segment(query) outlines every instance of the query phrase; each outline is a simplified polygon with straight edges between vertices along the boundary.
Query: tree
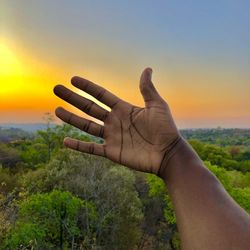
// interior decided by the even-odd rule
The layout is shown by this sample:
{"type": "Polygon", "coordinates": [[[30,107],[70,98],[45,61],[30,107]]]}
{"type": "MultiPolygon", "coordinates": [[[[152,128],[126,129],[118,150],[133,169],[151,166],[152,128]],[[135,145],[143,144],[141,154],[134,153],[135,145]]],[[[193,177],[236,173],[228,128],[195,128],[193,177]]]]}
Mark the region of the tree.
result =
{"type": "MultiPolygon", "coordinates": [[[[133,173],[126,168],[116,165],[105,159],[82,154],[63,149],[58,152],[58,156],[53,159],[46,167],[46,171],[38,170],[39,175],[29,174],[24,178],[28,189],[32,192],[49,192],[54,188],[62,190],[67,190],[81,199],[92,203],[96,208],[97,217],[94,223],[87,223],[87,227],[95,227],[95,242],[96,246],[100,246],[104,249],[130,249],[136,246],[140,237],[140,223],[143,217],[141,202],[135,189],[135,178],[133,173]]],[[[82,233],[82,226],[83,223],[80,219],[79,224],[82,233]]]]}
{"type": "Polygon", "coordinates": [[[250,213],[250,187],[247,187],[243,188],[232,188],[230,195],[234,198],[237,203],[249,213],[250,213]]]}
{"type": "Polygon", "coordinates": [[[20,203],[19,208],[19,215],[15,225],[7,235],[4,245],[5,249],[32,248],[45,249],[58,248],[63,249],[74,246],[76,238],[80,236],[80,229],[78,225],[79,213],[85,210],[82,210],[88,208],[88,221],[94,220],[96,215],[94,206],[74,196],[70,193],[64,191],[54,190],[50,193],[38,194],[33,195],[20,203]]]}
{"type": "MultiPolygon", "coordinates": [[[[248,183],[248,186],[241,188],[233,185],[235,176],[230,175],[230,170],[229,172],[222,168],[220,168],[214,165],[212,165],[208,162],[206,162],[207,167],[216,175],[216,177],[220,180],[224,187],[235,201],[244,209],[249,213],[250,213],[250,183],[248,183]]],[[[247,177],[243,175],[242,181],[243,180],[247,177]]]]}
{"type": "Polygon", "coordinates": [[[241,148],[238,146],[233,146],[229,147],[228,151],[230,154],[232,158],[233,159],[237,158],[241,153],[241,148]]]}
{"type": "Polygon", "coordinates": [[[25,141],[19,146],[21,153],[21,158],[30,168],[34,169],[41,166],[41,164],[45,164],[49,162],[53,156],[57,154],[58,150],[63,149],[63,139],[67,136],[87,141],[91,141],[91,137],[90,137],[85,134],[79,132],[81,131],[67,124],[57,125],[51,126],[51,119],[50,115],[47,119],[47,126],[45,130],[38,130],[33,141],[25,141]]]}
{"type": "Polygon", "coordinates": [[[166,186],[163,180],[153,175],[147,175],[147,182],[149,186],[149,197],[153,199],[157,199],[161,201],[162,213],[166,222],[168,226],[166,227],[164,231],[160,228],[162,232],[161,239],[162,239],[166,238],[166,242],[170,245],[171,249],[180,249],[180,241],[177,229],[176,220],[172,202],[168,194],[166,186]]]}
{"type": "Polygon", "coordinates": [[[18,162],[20,161],[20,157],[18,151],[15,149],[10,147],[6,144],[2,143],[0,143],[0,164],[4,167],[15,167],[18,162]]]}

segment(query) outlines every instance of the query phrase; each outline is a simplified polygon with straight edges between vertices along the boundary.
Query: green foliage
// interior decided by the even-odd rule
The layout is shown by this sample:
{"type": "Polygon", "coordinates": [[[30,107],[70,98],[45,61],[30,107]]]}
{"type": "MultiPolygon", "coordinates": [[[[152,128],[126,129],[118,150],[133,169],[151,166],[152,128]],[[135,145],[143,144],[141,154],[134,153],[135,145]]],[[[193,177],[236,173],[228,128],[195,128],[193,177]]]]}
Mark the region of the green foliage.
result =
{"type": "Polygon", "coordinates": [[[176,217],[174,211],[173,204],[171,200],[169,195],[166,195],[164,201],[165,199],[166,204],[166,208],[164,210],[164,215],[168,223],[168,224],[172,225],[176,224],[176,217]]]}
{"type": "MultiPolygon", "coordinates": [[[[44,170],[42,169],[28,173],[25,177],[24,182],[29,193],[40,192],[48,192],[56,188],[62,190],[67,190],[78,197],[94,204],[96,208],[97,217],[95,223],[91,225],[96,229],[95,242],[96,245],[101,245],[103,249],[110,249],[110,241],[119,249],[124,249],[131,248],[136,245],[140,236],[140,229],[138,225],[143,217],[141,203],[135,188],[135,178],[133,172],[124,167],[118,166],[102,158],[82,154],[64,149],[58,151],[58,155],[49,163],[44,170]]],[[[80,224],[84,223],[80,220],[80,224]]],[[[85,248],[87,243],[85,242],[85,248]]]]}
{"type": "Polygon", "coordinates": [[[227,171],[224,169],[211,165],[208,161],[206,164],[211,171],[213,172],[223,185],[224,187],[235,201],[244,209],[249,213],[250,213],[250,182],[246,180],[249,180],[249,173],[245,174],[239,173],[235,175],[236,171],[227,171]]]}
{"type": "Polygon", "coordinates": [[[147,181],[149,185],[150,189],[149,190],[149,195],[152,196],[161,196],[166,194],[166,186],[163,180],[154,175],[148,174],[147,177],[147,181]]]}
{"type": "Polygon", "coordinates": [[[242,161],[237,169],[238,170],[244,172],[244,173],[249,172],[250,172],[250,160],[244,160],[246,161],[242,161]]]}
{"type": "Polygon", "coordinates": [[[29,165],[31,169],[32,168],[35,168],[36,165],[46,162],[48,157],[47,154],[47,148],[45,144],[41,143],[37,143],[33,142],[34,143],[29,142],[31,143],[26,143],[26,145],[23,145],[23,150],[21,156],[23,161],[29,165]]]}
{"type": "Polygon", "coordinates": [[[249,213],[250,213],[250,188],[248,187],[244,188],[232,188],[231,192],[230,190],[230,195],[234,198],[237,203],[249,213]]]}
{"type": "Polygon", "coordinates": [[[20,187],[21,185],[19,180],[19,176],[16,174],[11,173],[11,172],[7,167],[7,169],[0,166],[0,194],[1,194],[5,196],[9,193],[10,193],[15,189],[21,188],[20,187]]]}
{"type": "Polygon", "coordinates": [[[163,205],[162,207],[162,211],[164,218],[167,223],[168,227],[168,232],[164,232],[166,233],[160,237],[163,237],[169,234],[169,240],[168,240],[172,247],[175,246],[175,249],[180,249],[180,242],[179,235],[177,229],[176,222],[176,218],[173,206],[173,204],[168,193],[166,186],[163,180],[154,175],[148,174],[146,178],[146,180],[149,186],[149,197],[152,199],[159,199],[163,205]]]}
{"type": "Polygon", "coordinates": [[[2,244],[4,237],[5,239],[6,234],[9,230],[11,228],[11,224],[15,221],[16,208],[14,204],[15,201],[17,196],[16,192],[11,192],[13,193],[9,193],[7,196],[3,195],[0,192],[0,250],[1,248],[2,244]]]}
{"type": "MultiPolygon", "coordinates": [[[[105,249],[141,249],[146,241],[154,249],[180,249],[180,241],[177,229],[173,206],[163,181],[154,175],[140,175],[104,159],[63,149],[63,139],[67,136],[87,141],[101,141],[65,124],[58,126],[51,125],[52,118],[49,114],[46,119],[46,128],[32,135],[15,130],[0,129],[0,139],[7,143],[0,143],[0,162],[3,166],[0,171],[0,248],[5,249],[105,249]]],[[[213,130],[194,130],[182,131],[209,168],[218,178],[232,197],[236,200],[241,207],[250,213],[250,130],[231,130],[215,129],[213,130]]]]}
{"type": "Polygon", "coordinates": [[[250,148],[246,148],[241,154],[242,161],[243,160],[247,160],[245,161],[250,160],[250,148]]]}
{"type": "Polygon", "coordinates": [[[205,163],[209,170],[215,174],[215,175],[220,181],[226,190],[229,190],[231,187],[231,180],[225,169],[217,167],[216,165],[213,165],[209,162],[205,162],[205,163]]]}
{"type": "Polygon", "coordinates": [[[249,172],[250,170],[250,158],[246,158],[248,157],[248,152],[249,148],[245,148],[235,147],[224,148],[220,146],[209,144],[205,144],[200,141],[196,140],[190,140],[189,142],[201,158],[201,159],[205,161],[209,161],[211,164],[219,166],[226,169],[227,170],[238,170],[244,172],[249,172]],[[233,150],[234,152],[231,151],[233,150]]]}
{"type": "MultiPolygon", "coordinates": [[[[249,213],[250,213],[250,177],[249,173],[244,174],[238,171],[232,170],[234,171],[228,171],[223,168],[213,165],[209,162],[205,162],[210,171],[212,171],[215,175],[220,181],[224,187],[228,192],[235,200],[239,205],[249,213]]],[[[164,203],[164,216],[169,225],[173,225],[176,224],[176,218],[174,213],[173,206],[172,202],[167,192],[164,182],[159,178],[153,175],[147,175],[147,182],[149,186],[149,195],[152,197],[157,197],[161,199],[164,203]]],[[[176,243],[178,246],[179,241],[176,239],[176,243]]],[[[178,240],[178,236],[177,237],[178,240]]]]}
{"type": "Polygon", "coordinates": [[[67,136],[75,138],[86,141],[90,141],[90,138],[83,133],[82,133],[77,129],[71,126],[66,124],[54,126],[50,126],[50,119],[47,124],[47,128],[44,130],[40,130],[36,132],[35,138],[31,141],[29,140],[21,142],[18,147],[21,152],[21,157],[23,162],[27,164],[29,168],[35,168],[39,167],[43,164],[48,163],[53,156],[57,154],[58,150],[63,149],[63,139],[67,136]]]}
{"type": "Polygon", "coordinates": [[[224,147],[227,146],[250,146],[250,129],[226,129],[218,128],[216,129],[192,129],[181,130],[181,134],[186,138],[189,140],[197,140],[204,143],[209,144],[213,144],[224,147]]]}
{"type": "Polygon", "coordinates": [[[20,160],[19,152],[15,149],[11,147],[6,144],[2,143],[0,143],[0,165],[2,165],[4,167],[14,167],[20,160]]]}
{"type": "Polygon", "coordinates": [[[45,239],[46,234],[43,228],[39,228],[36,224],[30,223],[23,223],[17,222],[15,230],[10,231],[8,236],[7,234],[7,239],[5,240],[4,245],[2,249],[29,249],[50,246],[43,241],[44,237],[45,239]]]}
{"type": "Polygon", "coordinates": [[[69,246],[71,243],[73,238],[80,235],[80,230],[77,224],[79,212],[82,208],[88,209],[88,220],[94,220],[96,215],[93,205],[83,201],[68,192],[63,192],[58,190],[54,190],[50,193],[36,194],[31,196],[27,199],[21,202],[19,206],[19,213],[16,225],[9,233],[5,242],[5,246],[10,249],[16,249],[22,245],[25,246],[30,246],[39,248],[63,246],[69,246]]]}
{"type": "Polygon", "coordinates": [[[164,207],[164,215],[167,222],[171,225],[176,224],[176,218],[174,213],[173,206],[172,202],[167,192],[166,186],[163,180],[153,175],[147,175],[147,182],[149,186],[149,195],[152,197],[156,196],[157,197],[161,198],[164,202],[165,206],[164,207]]]}

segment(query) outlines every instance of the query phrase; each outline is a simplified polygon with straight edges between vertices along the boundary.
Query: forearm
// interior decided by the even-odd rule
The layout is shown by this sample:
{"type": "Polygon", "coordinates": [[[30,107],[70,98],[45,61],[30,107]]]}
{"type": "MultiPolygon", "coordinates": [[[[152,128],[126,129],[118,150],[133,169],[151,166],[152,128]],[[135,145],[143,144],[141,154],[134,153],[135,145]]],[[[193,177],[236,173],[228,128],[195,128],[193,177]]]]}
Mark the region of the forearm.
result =
{"type": "Polygon", "coordinates": [[[243,249],[249,249],[250,245],[250,219],[248,214],[234,202],[224,189],[218,180],[204,165],[198,156],[187,142],[182,140],[177,145],[178,149],[175,154],[171,157],[166,166],[161,173],[161,177],[163,178],[167,185],[169,193],[173,201],[175,211],[177,219],[177,223],[181,238],[183,249],[243,249]]]}
{"type": "Polygon", "coordinates": [[[192,148],[183,140],[175,140],[179,134],[167,104],[159,94],[151,81],[152,69],[146,68],[143,72],[140,79],[140,88],[145,104],[145,108],[141,108],[124,101],[100,86],[86,79],[74,76],[71,81],[74,86],[88,94],[110,108],[111,113],[94,102],[72,91],[61,85],[57,85],[54,90],[57,96],[97,119],[104,122],[104,126],[74,114],[62,108],[56,110],[57,116],[66,122],[86,132],[105,140],[105,144],[91,143],[68,138],[64,141],[64,145],[74,150],[106,157],[115,162],[122,164],[139,171],[156,173],[160,163],[160,174],[166,183],[173,201],[182,242],[183,248],[195,250],[213,249],[249,249],[250,243],[250,220],[248,215],[230,198],[217,179],[204,165],[192,148]],[[162,160],[162,154],[165,150],[165,154],[162,160]]]}

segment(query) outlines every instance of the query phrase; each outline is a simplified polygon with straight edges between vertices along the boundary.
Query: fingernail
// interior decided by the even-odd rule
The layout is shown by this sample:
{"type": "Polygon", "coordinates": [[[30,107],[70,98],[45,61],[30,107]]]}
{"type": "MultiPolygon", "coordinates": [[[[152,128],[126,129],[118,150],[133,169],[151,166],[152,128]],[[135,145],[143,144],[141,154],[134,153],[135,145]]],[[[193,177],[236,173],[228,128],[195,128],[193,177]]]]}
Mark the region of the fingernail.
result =
{"type": "Polygon", "coordinates": [[[63,144],[66,146],[70,145],[69,144],[69,142],[68,138],[64,138],[63,144]]]}
{"type": "Polygon", "coordinates": [[[151,81],[153,71],[152,68],[148,67],[150,68],[147,68],[147,73],[148,71],[150,79],[151,81]]]}

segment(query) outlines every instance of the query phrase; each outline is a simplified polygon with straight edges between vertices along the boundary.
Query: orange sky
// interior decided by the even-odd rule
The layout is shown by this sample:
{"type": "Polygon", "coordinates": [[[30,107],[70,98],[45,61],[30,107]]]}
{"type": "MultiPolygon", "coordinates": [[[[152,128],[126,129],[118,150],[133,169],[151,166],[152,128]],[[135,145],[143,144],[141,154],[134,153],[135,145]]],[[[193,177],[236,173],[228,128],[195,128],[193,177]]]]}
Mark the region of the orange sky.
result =
{"type": "MultiPolygon", "coordinates": [[[[244,91],[244,87],[231,84],[233,81],[237,82],[237,76],[226,72],[212,72],[213,74],[208,76],[205,72],[183,72],[183,76],[173,72],[163,73],[156,69],[154,72],[154,81],[160,92],[169,102],[175,116],[180,122],[182,126],[194,126],[192,121],[198,125],[205,127],[211,118],[218,126],[224,122],[229,122],[235,126],[248,123],[250,105],[248,93],[244,91]],[[214,82],[218,82],[218,87],[214,88],[214,82]],[[231,85],[231,89],[226,87],[231,85]]],[[[81,114],[80,112],[56,98],[52,91],[55,84],[62,83],[82,94],[84,94],[70,85],[69,80],[76,73],[71,69],[67,72],[58,65],[50,65],[33,57],[26,50],[24,54],[18,47],[12,47],[10,42],[2,41],[0,44],[0,78],[1,85],[0,100],[0,111],[1,113],[0,122],[37,122],[41,121],[44,113],[49,112],[53,113],[55,109],[59,104],[81,114]]],[[[102,71],[101,68],[95,69],[88,68],[78,73],[104,86],[123,98],[139,105],[143,105],[142,99],[138,87],[138,82],[140,71],[136,72],[132,70],[125,75],[102,71]]],[[[240,79],[243,81],[248,81],[248,79],[240,79]]]]}
{"type": "MultiPolygon", "coordinates": [[[[138,86],[140,74],[144,67],[149,66],[153,68],[153,80],[160,93],[169,103],[175,118],[179,127],[250,127],[250,80],[249,61],[245,60],[244,55],[248,53],[243,47],[233,51],[219,51],[219,45],[211,43],[215,50],[210,54],[206,52],[198,53],[199,46],[207,46],[207,50],[212,49],[203,41],[197,41],[197,46],[188,48],[188,39],[183,47],[177,48],[174,42],[163,37],[146,39],[136,25],[131,31],[131,26],[126,28],[131,20],[119,21],[110,31],[123,27],[124,32],[134,32],[132,36],[123,41],[117,38],[117,33],[104,34],[99,26],[102,20],[97,20],[83,28],[77,24],[85,25],[88,16],[86,11],[84,18],[77,11],[77,6],[70,5],[69,16],[77,18],[77,23],[68,23],[67,19],[64,14],[57,13],[52,17],[51,13],[47,14],[48,18],[44,19],[43,11],[50,11],[48,2],[37,6],[33,3],[29,6],[34,12],[26,10],[25,5],[21,6],[16,0],[11,5],[7,0],[2,7],[1,19],[0,50],[0,123],[20,123],[41,122],[44,113],[49,112],[53,113],[58,104],[82,114],[59,100],[53,93],[53,88],[58,82],[77,90],[69,84],[72,75],[80,75],[104,86],[122,98],[139,105],[143,105],[138,86]],[[20,8],[28,15],[21,15],[15,11],[20,8]],[[161,44],[161,40],[170,42],[161,44]],[[68,27],[60,29],[63,24],[68,27]],[[144,38],[138,37],[135,31],[144,38]],[[32,12],[32,19],[28,19],[32,12]],[[38,15],[38,21],[34,17],[38,15]],[[56,20],[61,18],[61,22],[56,20]],[[134,42],[129,40],[134,38],[134,42]]],[[[198,37],[191,26],[190,31],[193,40],[198,37]]],[[[224,47],[230,44],[230,40],[222,40],[224,47]]]]}

